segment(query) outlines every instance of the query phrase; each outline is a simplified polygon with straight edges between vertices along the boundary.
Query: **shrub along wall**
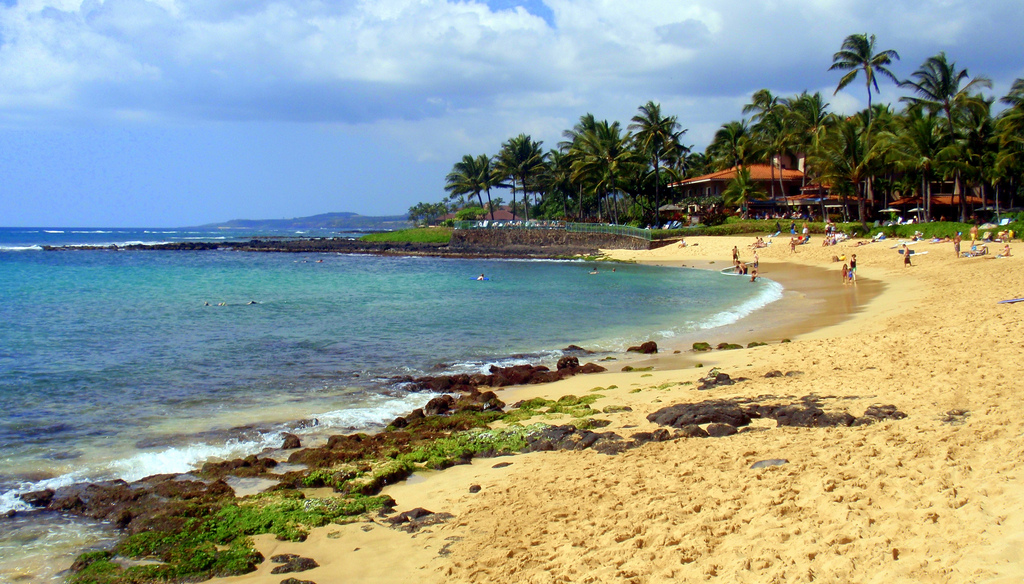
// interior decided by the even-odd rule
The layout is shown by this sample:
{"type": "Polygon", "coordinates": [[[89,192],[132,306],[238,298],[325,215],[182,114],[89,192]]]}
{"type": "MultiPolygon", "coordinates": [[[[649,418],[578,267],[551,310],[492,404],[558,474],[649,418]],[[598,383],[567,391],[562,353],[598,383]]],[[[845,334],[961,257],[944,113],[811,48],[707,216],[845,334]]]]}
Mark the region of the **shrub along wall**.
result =
{"type": "Polygon", "coordinates": [[[638,238],[612,234],[568,232],[560,229],[458,229],[453,231],[450,243],[450,247],[491,247],[495,248],[517,246],[548,247],[559,247],[577,249],[595,249],[602,248],[640,250],[649,248],[649,242],[638,238]]]}

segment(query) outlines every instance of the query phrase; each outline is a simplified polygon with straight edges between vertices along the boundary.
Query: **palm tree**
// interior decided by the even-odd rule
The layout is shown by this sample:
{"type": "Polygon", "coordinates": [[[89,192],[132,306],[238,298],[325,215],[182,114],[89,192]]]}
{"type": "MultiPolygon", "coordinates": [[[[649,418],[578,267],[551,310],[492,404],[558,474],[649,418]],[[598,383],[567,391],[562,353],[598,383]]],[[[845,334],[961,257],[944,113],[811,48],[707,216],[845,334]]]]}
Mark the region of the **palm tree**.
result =
{"type": "Polygon", "coordinates": [[[714,162],[715,167],[719,170],[735,167],[741,167],[752,159],[755,148],[751,140],[750,132],[745,120],[732,121],[725,124],[716,132],[707,150],[707,154],[714,162]]]}
{"type": "MultiPolygon", "coordinates": [[[[477,196],[481,209],[484,205],[480,194],[485,188],[483,183],[479,157],[475,158],[467,154],[458,162],[454,165],[452,170],[446,177],[446,183],[445,190],[451,193],[450,198],[463,196],[469,194],[477,196]]],[[[486,159],[486,155],[481,156],[486,159]]]]}
{"type": "MultiPolygon", "coordinates": [[[[918,81],[907,80],[901,83],[901,87],[911,88],[919,97],[904,97],[900,100],[941,114],[947,121],[947,138],[951,144],[957,139],[957,120],[962,114],[971,95],[971,90],[979,87],[991,88],[991,83],[986,77],[976,77],[961,87],[961,83],[970,77],[966,69],[957,69],[955,62],[949,62],[943,51],[937,55],[928,58],[922,66],[911,75],[918,81]]],[[[966,202],[961,181],[961,174],[958,169],[954,174],[955,187],[960,193],[960,220],[966,222],[966,202]]]]}
{"type": "MultiPolygon", "coordinates": [[[[875,53],[876,35],[854,34],[845,38],[840,50],[833,55],[833,63],[829,70],[849,71],[840,80],[835,91],[834,95],[854,81],[859,73],[863,71],[867,89],[868,109],[871,113],[872,95],[872,87],[875,92],[879,92],[877,80],[878,75],[888,78],[895,83],[901,83],[888,68],[892,61],[900,58],[897,52],[893,50],[885,50],[875,53]]],[[[870,132],[872,120],[870,114],[866,130],[869,132],[867,144],[870,148],[870,132]]]]}
{"type": "Polygon", "coordinates": [[[639,113],[632,118],[633,123],[628,126],[628,130],[635,133],[633,138],[636,145],[646,156],[653,168],[654,176],[654,217],[657,224],[660,202],[661,162],[679,155],[680,151],[687,150],[680,142],[682,135],[688,131],[680,127],[675,116],[662,116],[660,104],[650,101],[639,107],[639,113]]]}
{"type": "Polygon", "coordinates": [[[897,169],[907,171],[915,171],[921,175],[920,190],[923,202],[925,221],[931,221],[932,196],[931,183],[932,175],[941,163],[941,154],[946,142],[944,134],[940,131],[937,116],[918,107],[910,107],[898,120],[899,128],[894,132],[885,132],[882,136],[882,141],[897,169]]]}
{"type": "Polygon", "coordinates": [[[820,169],[822,178],[830,183],[833,189],[839,190],[844,199],[843,204],[844,215],[846,211],[845,198],[850,193],[858,197],[858,209],[861,222],[866,228],[865,199],[861,194],[863,183],[869,175],[871,164],[874,160],[871,152],[867,147],[861,121],[856,116],[842,121],[829,133],[816,156],[815,165],[820,169]]]}
{"type": "Polygon", "coordinates": [[[1000,100],[1010,106],[999,115],[996,122],[999,140],[999,149],[995,163],[999,173],[1004,176],[1022,176],[1021,168],[1024,164],[1024,79],[1017,79],[1013,84],[1009,93],[1000,100]]]}
{"type": "MultiPolygon", "coordinates": [[[[588,183],[598,199],[598,217],[601,218],[601,203],[605,196],[611,193],[614,203],[615,193],[621,190],[620,180],[642,163],[633,150],[629,148],[631,137],[628,133],[623,135],[618,122],[601,121],[596,123],[594,127],[577,136],[571,151],[573,172],[572,181],[588,183]]],[[[618,222],[617,205],[612,205],[611,218],[614,222],[618,222]]]]}
{"type": "MultiPolygon", "coordinates": [[[[887,67],[900,58],[897,52],[892,49],[875,52],[876,36],[865,34],[850,34],[843,42],[840,50],[833,55],[833,63],[829,70],[847,71],[837,86],[834,95],[854,81],[859,73],[863,71],[867,92],[867,123],[865,127],[865,150],[871,151],[871,134],[873,126],[872,91],[879,92],[877,79],[878,75],[888,78],[895,83],[901,83],[887,67]]],[[[866,218],[862,213],[860,220],[864,223],[866,218]]],[[[867,188],[871,192],[870,183],[867,188]]],[[[864,207],[859,204],[859,209],[864,207]]]]}
{"type": "MultiPolygon", "coordinates": [[[[495,162],[498,176],[512,179],[511,186],[513,194],[512,210],[514,219],[515,214],[516,186],[517,182],[523,194],[526,219],[529,219],[529,206],[527,194],[528,185],[532,184],[534,175],[542,169],[545,156],[541,148],[542,142],[534,142],[530,136],[521,134],[504,142],[495,162]]],[[[496,183],[495,186],[504,186],[496,183]]]]}
{"type": "MultiPolygon", "coordinates": [[[[815,154],[828,130],[838,122],[836,116],[828,111],[829,104],[824,101],[820,93],[809,94],[805,91],[794,99],[787,101],[788,109],[788,124],[792,130],[792,143],[804,156],[805,161],[815,154]]],[[[805,163],[804,174],[804,184],[810,170],[805,163]]]]}
{"type": "Polygon", "coordinates": [[[743,218],[746,219],[748,215],[748,211],[747,207],[750,200],[764,200],[768,195],[760,185],[752,179],[748,168],[741,168],[737,173],[736,177],[728,184],[722,194],[723,201],[726,206],[740,208],[743,218]]]}

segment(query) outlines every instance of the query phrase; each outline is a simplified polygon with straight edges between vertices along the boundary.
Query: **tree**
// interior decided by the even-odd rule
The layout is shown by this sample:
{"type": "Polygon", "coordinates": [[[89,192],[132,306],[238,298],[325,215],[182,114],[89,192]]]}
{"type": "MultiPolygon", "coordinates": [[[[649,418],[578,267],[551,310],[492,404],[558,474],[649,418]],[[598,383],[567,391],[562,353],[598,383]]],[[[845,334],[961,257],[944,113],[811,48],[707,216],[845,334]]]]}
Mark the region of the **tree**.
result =
{"type": "MultiPolygon", "coordinates": [[[[871,134],[873,127],[872,88],[877,94],[879,90],[877,79],[878,75],[888,78],[895,83],[901,83],[887,67],[895,60],[899,60],[899,54],[892,49],[875,52],[876,35],[854,34],[845,38],[840,50],[833,55],[833,63],[829,70],[847,71],[837,86],[834,95],[854,81],[859,73],[863,71],[867,92],[867,122],[864,128],[865,136],[865,149],[871,151],[871,134]]],[[[861,212],[860,220],[866,228],[865,215],[861,212]]],[[[859,205],[859,209],[863,210],[863,205],[859,205]]],[[[870,183],[867,188],[870,193],[870,183]]]]}
{"type": "MultiPolygon", "coordinates": [[[[500,177],[510,178],[513,195],[512,207],[514,218],[516,206],[516,185],[518,184],[523,195],[526,219],[529,219],[529,206],[527,196],[527,190],[532,182],[535,175],[543,167],[545,156],[541,148],[542,142],[534,142],[530,136],[521,134],[504,142],[495,162],[496,174],[500,177]]],[[[505,186],[495,182],[495,186],[505,186]]]]}
{"type": "MultiPolygon", "coordinates": [[[[828,111],[829,104],[825,102],[819,92],[812,94],[804,92],[794,99],[787,100],[788,109],[787,113],[788,123],[792,133],[792,145],[803,153],[806,161],[817,152],[827,131],[837,123],[837,117],[828,111]]],[[[805,162],[804,175],[805,182],[810,170],[805,162]]]]}
{"type": "Polygon", "coordinates": [[[427,223],[431,223],[448,212],[447,206],[443,203],[431,203],[421,202],[409,208],[408,213],[409,220],[415,224],[427,223]]]}
{"type": "Polygon", "coordinates": [[[815,164],[821,171],[822,179],[828,181],[834,190],[838,190],[844,199],[843,203],[844,215],[846,211],[845,198],[849,193],[858,197],[858,208],[860,221],[866,226],[865,200],[862,194],[863,183],[869,175],[871,163],[875,160],[867,146],[861,120],[856,116],[842,121],[829,133],[816,156],[815,164]]]}
{"type": "MultiPolygon", "coordinates": [[[[593,127],[576,136],[570,151],[572,158],[572,180],[587,184],[598,197],[598,216],[601,217],[601,202],[608,194],[612,194],[613,202],[615,193],[621,189],[620,179],[635,169],[634,167],[643,163],[629,147],[631,139],[628,133],[623,135],[618,122],[601,121],[596,123],[593,127]]],[[[613,205],[610,215],[613,221],[617,222],[617,206],[613,205]]]]}
{"type": "Polygon", "coordinates": [[[752,180],[749,168],[739,168],[737,175],[726,187],[722,194],[725,206],[740,208],[743,218],[746,219],[748,215],[748,205],[750,200],[761,200],[767,198],[767,193],[756,181],[752,180]]]}
{"type": "MultiPolygon", "coordinates": [[[[917,81],[906,80],[899,85],[912,89],[917,96],[903,97],[901,100],[927,109],[932,112],[941,113],[947,123],[947,138],[952,145],[957,139],[957,120],[962,116],[970,98],[972,89],[980,87],[991,88],[991,83],[986,77],[977,77],[961,87],[961,83],[970,77],[966,69],[957,69],[955,62],[949,62],[943,51],[937,55],[929,58],[911,77],[917,81]]],[[[966,222],[966,201],[961,180],[961,174],[959,170],[954,172],[955,189],[960,190],[960,220],[966,222]]]]}
{"type": "MultiPolygon", "coordinates": [[[[886,50],[875,52],[876,35],[858,34],[848,35],[843,42],[840,50],[833,55],[833,63],[829,70],[849,71],[840,80],[835,91],[834,95],[854,81],[859,73],[863,71],[867,88],[868,106],[869,115],[871,110],[872,96],[872,87],[877,94],[879,90],[877,79],[878,75],[888,78],[895,83],[901,83],[888,68],[893,60],[900,60],[897,52],[893,50],[886,50]]],[[[870,148],[871,115],[866,129],[868,133],[867,142],[870,148]]]]}
{"type": "Polygon", "coordinates": [[[754,147],[751,141],[749,130],[745,120],[732,121],[725,124],[716,132],[711,143],[708,147],[707,154],[714,162],[714,166],[719,170],[735,167],[741,167],[752,159],[754,147]]]}
{"type": "Polygon", "coordinates": [[[650,162],[654,175],[654,219],[657,224],[657,215],[660,204],[661,163],[679,155],[681,151],[687,150],[680,142],[682,135],[688,131],[680,127],[675,116],[662,116],[660,104],[651,101],[639,107],[639,113],[632,118],[632,124],[627,128],[630,132],[634,132],[633,139],[634,143],[650,162]]]}
{"type": "Polygon", "coordinates": [[[923,202],[925,221],[931,221],[932,196],[931,181],[933,174],[941,163],[941,153],[946,144],[945,136],[940,130],[938,120],[934,114],[919,107],[911,107],[898,119],[899,131],[882,133],[882,141],[892,161],[898,169],[919,173],[921,178],[920,190],[923,202]]]}
{"type": "MultiPolygon", "coordinates": [[[[469,194],[476,196],[481,207],[483,207],[481,193],[484,189],[484,184],[487,175],[483,171],[480,164],[480,157],[475,158],[467,153],[459,162],[455,163],[452,170],[446,177],[446,183],[445,190],[449,192],[451,198],[458,197],[469,194]]],[[[487,159],[486,154],[481,157],[487,159]]]]}

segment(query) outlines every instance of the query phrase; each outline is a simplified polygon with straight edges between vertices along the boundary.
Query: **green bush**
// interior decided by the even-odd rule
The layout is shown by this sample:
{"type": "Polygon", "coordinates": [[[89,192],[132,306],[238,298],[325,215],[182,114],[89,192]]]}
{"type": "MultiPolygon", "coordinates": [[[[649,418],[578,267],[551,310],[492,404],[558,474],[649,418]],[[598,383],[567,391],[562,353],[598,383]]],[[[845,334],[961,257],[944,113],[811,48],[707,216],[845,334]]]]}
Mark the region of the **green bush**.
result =
{"type": "Polygon", "coordinates": [[[406,242],[419,243],[449,243],[451,238],[451,229],[438,227],[431,228],[417,228],[386,232],[368,234],[360,238],[360,241],[373,242],[391,242],[402,243],[406,242]]]}

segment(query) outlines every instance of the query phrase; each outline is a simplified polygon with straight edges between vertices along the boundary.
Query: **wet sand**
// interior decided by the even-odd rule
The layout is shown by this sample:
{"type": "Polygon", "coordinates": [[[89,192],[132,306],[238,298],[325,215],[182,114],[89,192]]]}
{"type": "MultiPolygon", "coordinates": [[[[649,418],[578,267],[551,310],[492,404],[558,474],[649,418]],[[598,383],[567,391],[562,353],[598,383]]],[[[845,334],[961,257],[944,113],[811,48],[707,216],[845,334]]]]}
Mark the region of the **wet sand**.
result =
{"type": "MultiPolygon", "coordinates": [[[[387,489],[402,511],[417,507],[453,514],[453,519],[410,536],[374,521],[316,529],[308,542],[296,544],[257,539],[265,556],[288,551],[316,559],[322,566],[295,576],[322,584],[349,582],[632,582],[707,581],[736,582],[1020,582],[1024,576],[1024,436],[1021,345],[1024,304],[997,304],[999,300],[1024,296],[1020,258],[954,259],[950,245],[918,244],[913,267],[907,269],[889,241],[861,246],[852,241],[830,249],[804,245],[793,255],[786,245],[760,253],[766,275],[782,261],[825,270],[841,288],[834,256],[858,253],[860,278],[886,284],[847,319],[811,318],[821,326],[795,330],[790,343],[701,354],[704,367],[656,365],[653,371],[613,372],[499,392],[505,402],[533,396],[602,394],[593,407],[629,406],[631,411],[602,415],[621,436],[659,428],[645,416],[669,404],[772,395],[782,400],[816,395],[827,410],[860,416],[869,405],[893,404],[908,418],[855,427],[806,428],[778,427],[770,420],[756,420],[747,431],[721,438],[692,438],[653,443],[613,456],[592,452],[543,452],[497,459],[479,459],[468,465],[422,475],[387,489]],[[693,383],[713,366],[748,381],[700,392],[693,383]],[[783,465],[751,470],[753,462],[777,458],[789,461],[783,465]],[[765,378],[774,369],[793,375],[765,378]]],[[[657,262],[729,261],[732,245],[745,246],[751,238],[694,238],[699,247],[611,254],[620,259],[657,262]]],[[[268,561],[256,573],[223,581],[258,584],[279,584],[268,561]]]]}

